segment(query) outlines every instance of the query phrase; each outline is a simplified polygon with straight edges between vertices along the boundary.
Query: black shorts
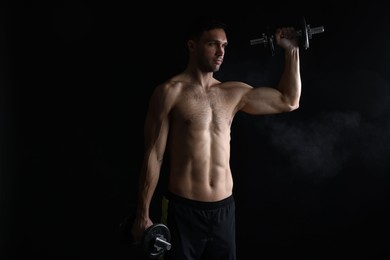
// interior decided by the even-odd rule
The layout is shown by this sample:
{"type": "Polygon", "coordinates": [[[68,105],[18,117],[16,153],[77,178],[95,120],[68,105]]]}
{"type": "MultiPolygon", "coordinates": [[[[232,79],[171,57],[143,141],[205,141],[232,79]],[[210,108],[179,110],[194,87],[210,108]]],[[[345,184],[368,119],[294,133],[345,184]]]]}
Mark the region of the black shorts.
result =
{"type": "Polygon", "coordinates": [[[193,260],[197,259],[224,260],[236,260],[235,203],[233,196],[227,198],[216,202],[204,202],[187,199],[168,192],[163,198],[162,203],[162,223],[168,226],[171,234],[171,249],[165,252],[163,260],[193,260]]]}

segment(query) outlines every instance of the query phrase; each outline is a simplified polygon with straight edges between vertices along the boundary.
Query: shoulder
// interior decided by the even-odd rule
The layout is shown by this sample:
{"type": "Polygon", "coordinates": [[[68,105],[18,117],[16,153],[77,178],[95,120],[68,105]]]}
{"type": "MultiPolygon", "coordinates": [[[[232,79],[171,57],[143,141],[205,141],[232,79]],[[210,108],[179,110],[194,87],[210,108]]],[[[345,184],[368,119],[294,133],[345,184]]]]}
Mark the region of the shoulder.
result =
{"type": "Polygon", "coordinates": [[[156,86],[153,92],[152,99],[157,101],[166,101],[173,102],[180,94],[185,85],[185,83],[174,78],[172,78],[156,86]]]}
{"type": "Polygon", "coordinates": [[[238,81],[228,81],[226,82],[220,83],[218,84],[219,88],[225,91],[232,92],[244,92],[244,93],[254,88],[250,85],[246,83],[238,81]]]}
{"type": "Polygon", "coordinates": [[[183,87],[184,83],[181,81],[174,78],[172,78],[156,86],[155,91],[156,93],[161,94],[166,94],[175,92],[180,91],[183,87]]]}

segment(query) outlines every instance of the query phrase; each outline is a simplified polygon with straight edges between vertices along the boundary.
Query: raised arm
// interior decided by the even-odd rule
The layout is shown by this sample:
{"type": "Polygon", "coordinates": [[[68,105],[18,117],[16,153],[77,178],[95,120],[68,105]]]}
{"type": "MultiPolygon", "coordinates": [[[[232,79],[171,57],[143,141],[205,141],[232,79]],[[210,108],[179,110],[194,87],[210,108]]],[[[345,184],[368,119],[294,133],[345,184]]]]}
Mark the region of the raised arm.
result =
{"type": "Polygon", "coordinates": [[[282,28],[277,30],[275,34],[276,43],[284,49],[285,57],[285,62],[283,72],[276,88],[265,87],[251,88],[243,97],[241,110],[251,114],[272,114],[292,111],[298,108],[301,94],[301,88],[300,65],[298,41],[296,34],[293,28],[287,27],[289,28],[282,28]]]}

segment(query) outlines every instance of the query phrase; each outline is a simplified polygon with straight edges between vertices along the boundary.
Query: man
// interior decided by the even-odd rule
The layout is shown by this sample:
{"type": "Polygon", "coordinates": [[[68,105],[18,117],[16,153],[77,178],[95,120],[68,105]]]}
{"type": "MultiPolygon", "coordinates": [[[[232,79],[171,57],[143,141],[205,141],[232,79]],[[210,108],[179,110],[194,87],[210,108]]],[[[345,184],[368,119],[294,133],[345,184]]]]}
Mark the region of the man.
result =
{"type": "Polygon", "coordinates": [[[240,111],[253,115],[273,114],[293,111],[299,107],[301,88],[298,41],[294,29],[289,27],[278,29],[275,33],[275,43],[284,49],[285,60],[284,69],[277,87],[254,87],[242,82],[221,82],[212,75],[219,70],[224,58],[227,41],[225,24],[211,19],[203,19],[191,25],[187,36],[188,62],[184,71],[156,87],[151,97],[145,124],[145,153],[139,181],[139,192],[138,205],[132,230],[134,240],[140,240],[146,228],[152,225],[149,209],[158,182],[165,151],[169,157],[169,172],[167,193],[163,198],[162,218],[170,230],[172,249],[164,253],[164,259],[221,259],[225,260],[236,259],[235,230],[235,207],[233,195],[233,182],[230,164],[230,134],[232,122],[236,113],[240,111]]]}

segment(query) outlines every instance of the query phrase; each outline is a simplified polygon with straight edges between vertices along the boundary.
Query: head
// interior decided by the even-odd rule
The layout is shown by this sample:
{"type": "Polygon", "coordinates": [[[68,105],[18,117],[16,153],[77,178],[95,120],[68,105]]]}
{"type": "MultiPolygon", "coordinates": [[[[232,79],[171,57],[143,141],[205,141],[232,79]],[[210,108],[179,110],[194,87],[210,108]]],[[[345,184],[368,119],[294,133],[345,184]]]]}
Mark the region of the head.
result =
{"type": "Polygon", "coordinates": [[[200,18],[193,20],[188,29],[186,37],[187,49],[189,53],[190,62],[194,62],[199,69],[205,72],[214,72],[218,71],[222,63],[225,52],[225,48],[227,45],[226,28],[226,24],[219,20],[208,17],[200,17],[200,18]]]}

